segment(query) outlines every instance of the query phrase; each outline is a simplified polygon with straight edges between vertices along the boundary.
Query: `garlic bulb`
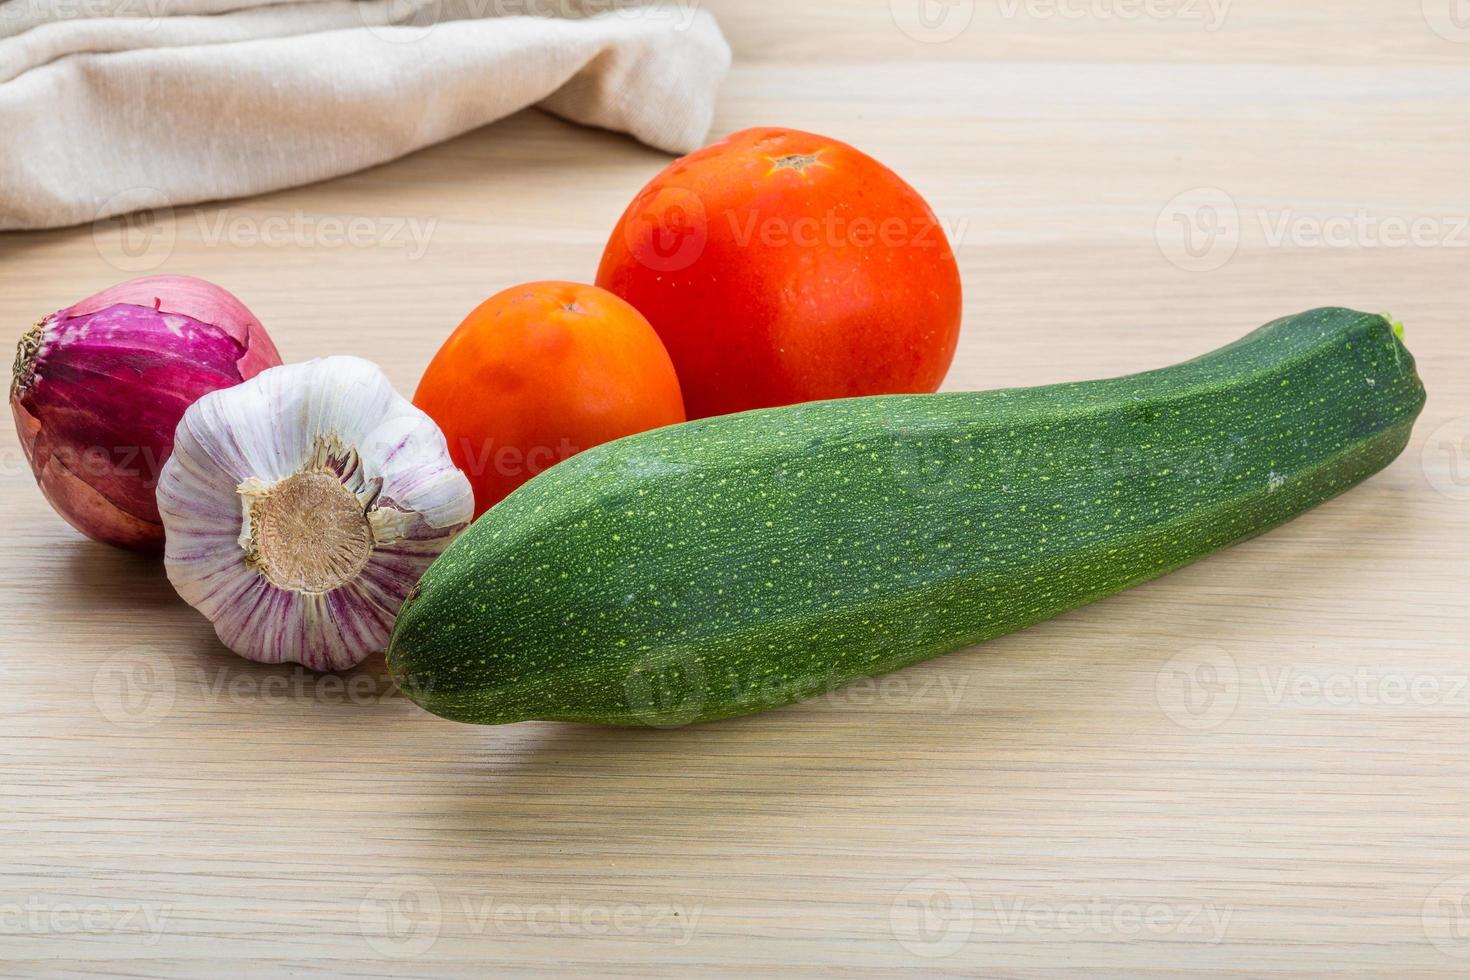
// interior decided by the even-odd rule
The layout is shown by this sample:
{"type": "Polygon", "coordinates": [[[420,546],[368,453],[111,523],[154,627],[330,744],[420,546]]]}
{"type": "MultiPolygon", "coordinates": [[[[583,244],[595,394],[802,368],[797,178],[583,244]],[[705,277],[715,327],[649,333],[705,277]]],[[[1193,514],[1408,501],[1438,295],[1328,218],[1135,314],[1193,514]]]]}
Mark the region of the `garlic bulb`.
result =
{"type": "Polygon", "coordinates": [[[346,669],[386,647],[396,612],[426,567],[472,519],[473,501],[469,480],[451,463],[444,437],[429,417],[398,394],[375,364],[355,357],[336,356],[268,369],[251,380],[204,396],[185,412],[158,484],[158,504],[166,535],[165,560],[168,576],[181,596],[212,621],[223,644],[248,659],[271,663],[294,661],[319,670],[346,669]]]}

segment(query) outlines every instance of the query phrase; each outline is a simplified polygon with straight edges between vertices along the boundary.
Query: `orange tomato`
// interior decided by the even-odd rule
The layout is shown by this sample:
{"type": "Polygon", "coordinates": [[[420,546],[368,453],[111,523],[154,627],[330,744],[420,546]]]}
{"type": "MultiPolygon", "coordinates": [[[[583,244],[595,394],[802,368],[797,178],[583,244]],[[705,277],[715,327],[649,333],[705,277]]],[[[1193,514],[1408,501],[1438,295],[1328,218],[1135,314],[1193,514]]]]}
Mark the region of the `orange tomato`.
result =
{"type": "Polygon", "coordinates": [[[477,517],[531,477],[575,453],[610,440],[686,419],[679,384],[667,352],[646,319],[629,304],[596,286],[564,282],[535,282],[509,288],[487,299],[464,320],[431,361],[414,396],[414,403],[436,421],[447,439],[451,456],[473,483],[477,517]]]}
{"type": "Polygon", "coordinates": [[[795,130],[766,128],[742,131],[674,162],[639,194],[625,212],[606,245],[596,282],[638,307],[662,337],[678,372],[690,418],[810,400],[874,394],[929,392],[940,386],[955,352],[962,312],[960,276],[951,247],[933,211],[916,191],[880,162],[837,140],[795,130]]]}

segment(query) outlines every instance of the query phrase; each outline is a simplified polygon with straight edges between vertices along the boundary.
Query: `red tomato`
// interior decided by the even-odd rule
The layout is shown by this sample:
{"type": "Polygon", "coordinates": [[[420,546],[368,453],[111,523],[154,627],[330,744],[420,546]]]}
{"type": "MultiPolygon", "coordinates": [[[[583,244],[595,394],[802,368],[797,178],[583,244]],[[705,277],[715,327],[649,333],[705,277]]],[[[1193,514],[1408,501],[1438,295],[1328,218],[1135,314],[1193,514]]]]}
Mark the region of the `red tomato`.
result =
{"type": "Polygon", "coordinates": [[[743,131],[674,162],[636,197],[610,235],[596,281],[640,310],[658,331],[676,365],[690,418],[816,399],[937,390],[953,358],[961,320],[961,284],[953,253],[936,216],[916,191],[883,165],[842,142],[805,132],[768,128],[743,131]]]}
{"type": "Polygon", "coordinates": [[[447,439],[451,456],[473,483],[477,517],[531,477],[575,453],[610,440],[685,419],[679,384],[666,350],[644,317],[623,300],[595,286],[563,282],[537,282],[513,287],[491,297],[470,313],[431,361],[414,396],[414,403],[436,421],[447,439]]]}

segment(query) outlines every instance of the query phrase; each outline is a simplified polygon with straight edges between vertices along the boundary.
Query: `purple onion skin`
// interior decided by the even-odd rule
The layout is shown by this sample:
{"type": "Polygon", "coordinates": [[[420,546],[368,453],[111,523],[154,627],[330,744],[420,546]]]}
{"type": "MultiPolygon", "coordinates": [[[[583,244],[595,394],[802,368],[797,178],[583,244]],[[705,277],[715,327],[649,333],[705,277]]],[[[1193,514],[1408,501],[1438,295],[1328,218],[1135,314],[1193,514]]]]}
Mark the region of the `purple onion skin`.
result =
{"type": "Polygon", "coordinates": [[[21,443],[44,495],[61,516],[89,538],[142,552],[162,548],[164,534],[154,495],[158,474],[172,449],[175,428],[187,407],[207,392],[237,384],[282,361],[260,323],[232,294],[203,280],[182,276],[150,276],[123,283],[48,316],[20,342],[12,384],[11,405],[21,443]]]}

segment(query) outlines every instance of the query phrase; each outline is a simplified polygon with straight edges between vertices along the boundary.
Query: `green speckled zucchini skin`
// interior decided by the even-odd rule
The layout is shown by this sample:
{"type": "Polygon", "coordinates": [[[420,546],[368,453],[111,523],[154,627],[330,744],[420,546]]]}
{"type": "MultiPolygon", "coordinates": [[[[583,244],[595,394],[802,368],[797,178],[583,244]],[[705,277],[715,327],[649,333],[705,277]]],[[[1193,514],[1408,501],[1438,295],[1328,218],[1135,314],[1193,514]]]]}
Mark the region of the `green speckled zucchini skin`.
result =
{"type": "Polygon", "coordinates": [[[435,714],[476,724],[551,719],[623,725],[675,725],[739,715],[787,703],[996,637],[1151,579],[1286,522],[1376,473],[1402,452],[1425,397],[1412,358],[1385,317],[1326,308],[1277,321],[1218,351],[1175,367],[1122,378],[1019,390],[849,399],[710,418],[637,435],[589,450],[531,480],[479,520],[433,564],[398,617],[388,663],[408,696],[435,714]]]}

